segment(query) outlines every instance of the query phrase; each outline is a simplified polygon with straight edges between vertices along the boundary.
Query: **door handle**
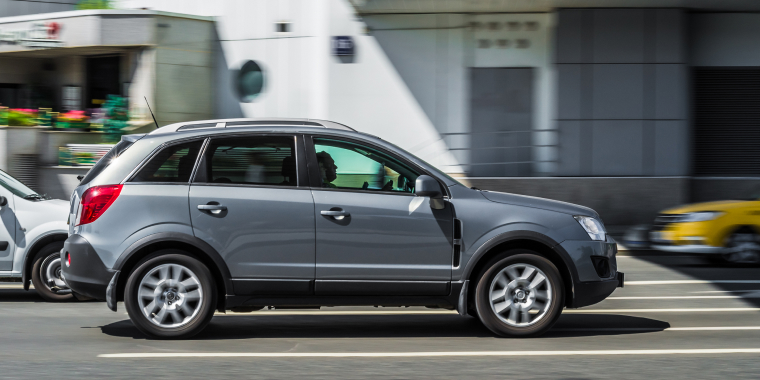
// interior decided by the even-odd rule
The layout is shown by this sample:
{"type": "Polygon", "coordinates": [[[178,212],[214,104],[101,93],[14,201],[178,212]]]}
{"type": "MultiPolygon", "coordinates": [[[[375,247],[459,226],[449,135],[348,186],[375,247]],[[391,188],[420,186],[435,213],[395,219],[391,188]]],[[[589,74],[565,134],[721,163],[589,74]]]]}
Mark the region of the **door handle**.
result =
{"type": "Polygon", "coordinates": [[[222,212],[227,210],[227,207],[223,205],[213,204],[207,204],[205,205],[199,205],[197,206],[198,210],[204,211],[208,211],[214,214],[218,214],[222,212]]]}
{"type": "Polygon", "coordinates": [[[322,210],[320,215],[326,216],[339,217],[341,218],[350,216],[350,213],[346,211],[340,210],[322,210]]]}

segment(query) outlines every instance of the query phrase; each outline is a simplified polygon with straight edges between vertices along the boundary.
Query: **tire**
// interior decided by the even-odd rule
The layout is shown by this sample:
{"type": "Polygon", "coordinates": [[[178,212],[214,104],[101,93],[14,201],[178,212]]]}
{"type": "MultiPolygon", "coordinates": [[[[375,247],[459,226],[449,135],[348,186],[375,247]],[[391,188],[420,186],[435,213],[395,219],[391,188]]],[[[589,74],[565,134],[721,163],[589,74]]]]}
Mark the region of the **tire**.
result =
{"type": "Polygon", "coordinates": [[[212,318],[216,307],[217,292],[215,282],[209,269],[201,262],[189,256],[186,252],[174,249],[159,250],[145,258],[130,274],[126,284],[124,301],[129,317],[137,328],[150,338],[165,339],[178,339],[191,337],[202,331],[212,318]]]}
{"type": "Polygon", "coordinates": [[[34,288],[41,297],[47,301],[56,302],[68,301],[75,298],[71,291],[62,280],[60,275],[62,262],[60,256],[60,251],[63,247],[64,241],[57,241],[44,246],[36,255],[33,262],[31,277],[34,288]]]}
{"type": "Polygon", "coordinates": [[[529,250],[516,249],[507,251],[493,259],[486,267],[483,274],[479,278],[475,294],[477,314],[484,325],[497,335],[507,337],[527,337],[541,335],[552,327],[561,314],[564,303],[564,286],[558,270],[549,260],[529,250]],[[503,295],[492,303],[491,294],[503,293],[503,295]],[[544,281],[538,281],[542,276],[544,281]]]}
{"type": "Polygon", "coordinates": [[[725,262],[736,264],[756,264],[760,263],[760,236],[753,230],[746,228],[742,228],[729,236],[726,240],[726,250],[729,251],[721,256],[725,262]]]}

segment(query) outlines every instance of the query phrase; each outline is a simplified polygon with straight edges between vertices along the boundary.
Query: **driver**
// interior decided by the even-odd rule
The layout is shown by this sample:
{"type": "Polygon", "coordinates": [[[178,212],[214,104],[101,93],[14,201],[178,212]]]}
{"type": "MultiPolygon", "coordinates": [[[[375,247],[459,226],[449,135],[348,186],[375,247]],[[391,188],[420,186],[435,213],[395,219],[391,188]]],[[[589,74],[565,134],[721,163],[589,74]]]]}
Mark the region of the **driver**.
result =
{"type": "Polygon", "coordinates": [[[324,151],[323,151],[316,154],[320,172],[321,180],[321,186],[328,188],[336,188],[337,186],[332,183],[337,177],[337,166],[331,155],[324,151]]]}

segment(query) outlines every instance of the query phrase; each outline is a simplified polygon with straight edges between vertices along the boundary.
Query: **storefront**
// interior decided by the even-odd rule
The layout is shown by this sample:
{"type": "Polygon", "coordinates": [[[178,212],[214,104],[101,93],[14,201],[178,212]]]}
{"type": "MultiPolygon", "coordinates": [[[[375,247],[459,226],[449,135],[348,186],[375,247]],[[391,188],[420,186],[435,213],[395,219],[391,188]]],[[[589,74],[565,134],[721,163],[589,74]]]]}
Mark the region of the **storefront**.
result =
{"type": "Polygon", "coordinates": [[[147,100],[161,125],[183,120],[211,118],[213,114],[213,45],[216,41],[214,24],[210,18],[151,11],[96,10],[63,12],[0,18],[0,108],[0,126],[0,145],[0,167],[36,187],[38,178],[47,183],[39,183],[39,190],[67,198],[68,186],[48,182],[64,169],[70,172],[69,177],[87,168],[67,168],[74,165],[62,159],[61,148],[76,145],[68,156],[78,155],[88,160],[96,159],[103,149],[97,146],[89,148],[78,144],[108,143],[114,135],[137,132],[154,128],[147,106],[147,100]],[[26,144],[13,144],[21,134],[26,144]],[[39,174],[51,170],[56,167],[55,173],[39,174]]]}

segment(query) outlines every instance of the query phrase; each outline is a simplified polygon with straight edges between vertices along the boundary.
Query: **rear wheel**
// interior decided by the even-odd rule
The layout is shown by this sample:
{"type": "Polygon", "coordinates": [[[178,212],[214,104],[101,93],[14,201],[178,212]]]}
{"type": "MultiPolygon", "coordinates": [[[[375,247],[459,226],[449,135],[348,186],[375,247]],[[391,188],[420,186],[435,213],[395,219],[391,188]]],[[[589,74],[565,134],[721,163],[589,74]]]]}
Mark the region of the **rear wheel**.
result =
{"type": "Polygon", "coordinates": [[[128,278],[125,291],[125,306],[132,321],[140,331],[153,338],[188,338],[200,332],[209,322],[213,316],[216,303],[216,288],[210,271],[204,264],[181,251],[169,249],[156,252],[140,263],[128,278]]]}
{"type": "Polygon", "coordinates": [[[564,293],[563,284],[558,270],[550,261],[534,252],[525,250],[509,250],[493,260],[480,278],[476,290],[476,304],[477,314],[485,326],[498,335],[510,337],[518,337],[537,336],[547,331],[556,321],[560,315],[564,304],[564,293]]]}
{"type": "Polygon", "coordinates": [[[60,255],[60,251],[63,247],[63,241],[56,241],[45,246],[38,252],[34,259],[31,276],[34,287],[40,296],[46,300],[56,302],[72,300],[74,297],[71,291],[62,279],[61,271],[62,261],[60,255]]]}

